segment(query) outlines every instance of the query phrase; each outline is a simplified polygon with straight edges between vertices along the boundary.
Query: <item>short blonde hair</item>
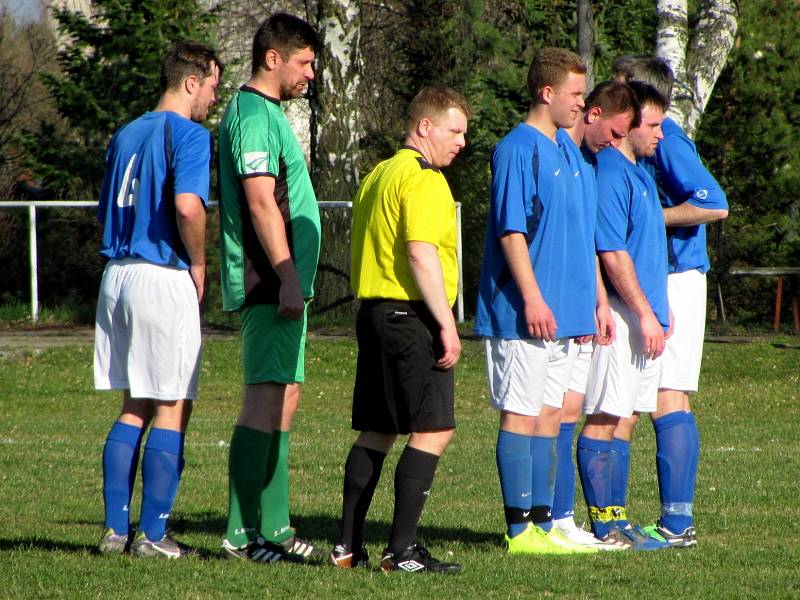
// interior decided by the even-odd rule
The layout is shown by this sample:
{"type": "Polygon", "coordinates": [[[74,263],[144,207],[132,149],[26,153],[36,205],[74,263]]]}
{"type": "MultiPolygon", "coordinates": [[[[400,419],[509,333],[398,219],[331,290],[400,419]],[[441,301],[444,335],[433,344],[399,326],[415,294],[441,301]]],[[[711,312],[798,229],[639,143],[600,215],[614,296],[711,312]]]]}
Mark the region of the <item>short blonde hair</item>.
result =
{"type": "Polygon", "coordinates": [[[549,86],[555,88],[564,83],[570,73],[583,74],[587,73],[587,68],[583,60],[575,53],[565,49],[553,47],[547,47],[539,50],[535,55],[528,72],[527,82],[533,103],[537,103],[539,94],[544,87],[549,86]]]}
{"type": "Polygon", "coordinates": [[[471,110],[465,98],[459,93],[453,89],[445,86],[427,86],[417,93],[409,105],[407,119],[407,133],[412,132],[423,118],[434,120],[444,114],[451,108],[455,108],[461,111],[467,118],[471,118],[471,110]]]}

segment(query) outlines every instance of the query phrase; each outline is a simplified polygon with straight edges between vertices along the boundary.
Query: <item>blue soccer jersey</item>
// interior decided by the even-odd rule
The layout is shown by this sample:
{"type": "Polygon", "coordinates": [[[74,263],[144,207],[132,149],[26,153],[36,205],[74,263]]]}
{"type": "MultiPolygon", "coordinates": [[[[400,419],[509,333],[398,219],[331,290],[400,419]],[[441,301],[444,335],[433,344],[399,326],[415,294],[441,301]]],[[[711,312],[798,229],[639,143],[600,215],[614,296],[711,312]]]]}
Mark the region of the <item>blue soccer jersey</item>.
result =
{"type": "Polygon", "coordinates": [[[148,112],[123,127],[113,136],[106,155],[104,180],[98,207],[98,218],[103,225],[101,253],[111,259],[136,258],[160,265],[189,269],[189,258],[181,240],[176,223],[175,196],[182,193],[196,194],[206,205],[209,193],[212,152],[212,141],[210,133],[200,125],[173,112],[148,112]]]}
{"type": "Polygon", "coordinates": [[[556,139],[570,165],[573,174],[581,192],[585,205],[589,235],[587,243],[591,244],[590,252],[594,253],[594,238],[593,233],[596,227],[597,201],[596,168],[597,160],[595,154],[583,147],[579,148],[565,130],[559,129],[556,135],[556,139]]]}
{"type": "MultiPolygon", "coordinates": [[[[662,207],[672,207],[687,202],[702,209],[728,209],[727,197],[718,183],[703,165],[697,152],[695,145],[676,122],[669,118],[665,118],[662,124],[664,139],[659,143],[654,157],[642,161],[656,177],[662,207]]],[[[667,237],[669,272],[684,272],[695,268],[705,274],[710,267],[707,251],[706,226],[702,225],[668,228],[667,237]]]]}
{"type": "MultiPolygon", "coordinates": [[[[598,153],[597,183],[598,197],[598,219],[596,235],[596,244],[598,253],[625,250],[631,257],[640,286],[658,320],[666,331],[669,327],[669,314],[667,294],[667,276],[668,272],[665,229],[663,215],[655,182],[648,172],[640,165],[632,163],[617,149],[609,147],[598,153]]],[[[609,294],[618,295],[610,281],[604,278],[609,294]]]]}
{"type": "Polygon", "coordinates": [[[530,259],[539,288],[557,323],[556,337],[571,337],[595,333],[596,276],[595,255],[592,239],[593,210],[585,201],[573,169],[558,144],[528,124],[520,124],[502,139],[494,149],[491,160],[492,174],[491,197],[484,257],[480,281],[475,330],[480,335],[512,339],[529,338],[521,294],[511,274],[500,244],[500,237],[509,233],[522,233],[527,241],[530,259]]]}

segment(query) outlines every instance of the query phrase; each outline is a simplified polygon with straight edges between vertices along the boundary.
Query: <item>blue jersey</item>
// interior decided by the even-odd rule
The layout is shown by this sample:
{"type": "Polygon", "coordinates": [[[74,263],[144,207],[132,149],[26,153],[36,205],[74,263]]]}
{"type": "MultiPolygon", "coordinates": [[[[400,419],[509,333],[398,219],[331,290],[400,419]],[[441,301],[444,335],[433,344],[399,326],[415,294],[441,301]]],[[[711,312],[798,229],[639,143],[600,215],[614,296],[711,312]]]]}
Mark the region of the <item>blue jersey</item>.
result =
{"type": "Polygon", "coordinates": [[[196,194],[206,205],[209,195],[212,142],[210,133],[200,125],[173,112],[149,112],[124,126],[113,136],[106,155],[104,180],[98,207],[98,218],[103,225],[101,253],[111,259],[138,258],[159,265],[188,269],[190,261],[177,229],[175,207],[175,195],[183,193],[196,194]]]}
{"type": "MultiPolygon", "coordinates": [[[[665,118],[662,124],[664,139],[659,143],[654,157],[642,161],[656,178],[662,206],[671,207],[687,202],[702,209],[728,209],[727,197],[718,183],[701,162],[694,143],[690,140],[679,125],[669,118],[665,118]]],[[[706,226],[702,225],[668,228],[667,233],[669,266],[669,272],[683,272],[694,269],[706,274],[710,267],[707,251],[706,226]]]]}
{"type": "MultiPolygon", "coordinates": [[[[597,183],[598,189],[598,220],[596,236],[597,252],[626,250],[632,260],[640,286],[658,320],[666,331],[669,327],[669,313],[667,293],[667,276],[668,272],[665,229],[663,215],[655,182],[648,172],[640,165],[632,163],[617,149],[610,147],[598,153],[597,183]]],[[[604,278],[609,294],[619,295],[609,280],[604,278]]]]}
{"type": "Polygon", "coordinates": [[[520,124],[502,139],[494,149],[491,160],[492,174],[491,197],[485,250],[480,280],[475,329],[478,334],[509,339],[529,338],[521,295],[511,273],[500,245],[500,237],[509,233],[520,233],[525,236],[531,262],[538,286],[557,323],[556,337],[569,337],[593,334],[595,330],[596,278],[595,254],[592,239],[593,210],[584,200],[575,172],[558,144],[528,124],[520,124]]]}
{"type": "Polygon", "coordinates": [[[559,129],[556,135],[556,139],[570,166],[576,181],[579,186],[585,204],[588,230],[592,233],[587,239],[591,246],[590,252],[594,252],[594,233],[596,226],[597,200],[596,170],[597,160],[595,154],[583,147],[579,148],[565,130],[559,129]]]}

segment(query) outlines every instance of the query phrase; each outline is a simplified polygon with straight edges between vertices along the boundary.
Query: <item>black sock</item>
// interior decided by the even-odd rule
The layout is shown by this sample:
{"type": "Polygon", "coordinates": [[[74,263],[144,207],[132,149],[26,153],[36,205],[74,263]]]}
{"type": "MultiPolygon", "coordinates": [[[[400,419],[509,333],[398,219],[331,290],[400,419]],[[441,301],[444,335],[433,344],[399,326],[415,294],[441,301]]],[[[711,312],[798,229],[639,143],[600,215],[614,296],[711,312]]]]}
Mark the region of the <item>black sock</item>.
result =
{"type": "Polygon", "coordinates": [[[395,472],[394,486],[395,490],[395,502],[394,513],[388,549],[395,554],[399,553],[416,541],[417,527],[433,481],[439,456],[406,446],[398,462],[395,472]]]}
{"type": "Polygon", "coordinates": [[[343,490],[342,528],[338,543],[346,546],[351,549],[356,549],[363,544],[363,525],[376,487],[380,477],[383,464],[386,455],[378,451],[353,444],[348,455],[345,465],[345,474],[343,490]]]}

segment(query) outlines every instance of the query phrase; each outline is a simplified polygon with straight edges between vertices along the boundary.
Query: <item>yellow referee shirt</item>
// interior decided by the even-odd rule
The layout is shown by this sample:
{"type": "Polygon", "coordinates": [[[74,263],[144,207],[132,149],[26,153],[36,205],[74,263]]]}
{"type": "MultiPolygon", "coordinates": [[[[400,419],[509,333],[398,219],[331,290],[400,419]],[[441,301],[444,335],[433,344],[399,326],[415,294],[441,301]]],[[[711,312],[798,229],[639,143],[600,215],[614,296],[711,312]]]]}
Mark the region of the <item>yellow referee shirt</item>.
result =
{"type": "Polygon", "coordinates": [[[402,300],[423,300],[414,281],[407,256],[406,244],[410,241],[426,242],[436,246],[442,267],[448,301],[452,306],[457,296],[458,272],[456,249],[456,217],[454,200],[446,180],[440,171],[428,164],[417,150],[405,146],[391,158],[378,164],[363,181],[353,201],[351,249],[351,285],[358,299],[380,298],[402,300]]]}

